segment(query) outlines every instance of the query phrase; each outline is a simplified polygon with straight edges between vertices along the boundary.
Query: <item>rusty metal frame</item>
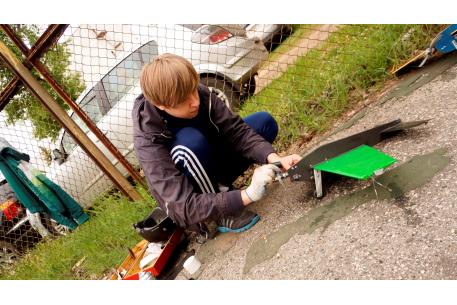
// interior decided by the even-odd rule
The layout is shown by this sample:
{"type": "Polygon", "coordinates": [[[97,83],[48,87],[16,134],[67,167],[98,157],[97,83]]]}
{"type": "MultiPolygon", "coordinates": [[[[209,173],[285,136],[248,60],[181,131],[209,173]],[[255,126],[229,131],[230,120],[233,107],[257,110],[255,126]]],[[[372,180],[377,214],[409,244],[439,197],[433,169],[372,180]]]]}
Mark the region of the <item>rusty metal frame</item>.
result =
{"type": "MultiPolygon", "coordinates": [[[[69,25],[50,25],[33,46],[30,50],[21,39],[17,36],[12,28],[8,25],[0,25],[0,27],[5,33],[21,51],[26,57],[24,64],[29,70],[33,67],[31,62],[38,61],[41,57],[60,37],[68,26],[69,25]]],[[[22,85],[18,77],[16,75],[6,86],[4,90],[0,94],[0,110],[1,112],[10,100],[18,91],[22,85]]]]}
{"type": "MultiPolygon", "coordinates": [[[[71,98],[65,91],[53,78],[46,68],[41,63],[39,59],[61,36],[69,25],[50,25],[30,50],[24,43],[15,33],[13,29],[8,25],[2,24],[0,27],[5,33],[21,51],[26,58],[23,62],[27,69],[35,68],[51,86],[57,93],[72,109],[88,127],[91,132],[102,142],[113,155],[124,167],[135,181],[137,181],[140,185],[144,185],[144,180],[131,164],[111,142],[99,128],[92,121],[89,117],[71,98]]],[[[5,88],[0,94],[0,111],[4,108],[9,101],[18,91],[22,84],[18,76],[15,76],[13,80],[9,82],[5,88]]]]}
{"type": "Polygon", "coordinates": [[[144,199],[136,190],[95,144],[90,140],[88,136],[70,117],[60,106],[49,93],[38,81],[32,74],[19,60],[4,43],[0,41],[0,58],[4,61],[4,65],[19,78],[32,94],[36,96],[47,110],[68,130],[75,140],[83,149],[116,185],[123,193],[133,200],[137,201],[144,199]]]}

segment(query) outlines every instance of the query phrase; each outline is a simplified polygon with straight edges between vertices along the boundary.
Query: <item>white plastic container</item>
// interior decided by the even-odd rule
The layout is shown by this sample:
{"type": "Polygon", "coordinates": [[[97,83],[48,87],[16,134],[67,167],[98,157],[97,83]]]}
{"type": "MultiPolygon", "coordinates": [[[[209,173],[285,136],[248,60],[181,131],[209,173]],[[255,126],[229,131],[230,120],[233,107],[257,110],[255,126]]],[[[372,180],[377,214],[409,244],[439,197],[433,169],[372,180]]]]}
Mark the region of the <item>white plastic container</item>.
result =
{"type": "Polygon", "coordinates": [[[199,269],[201,267],[201,263],[200,262],[195,256],[191,256],[184,262],[183,266],[186,271],[191,275],[195,274],[199,269]]]}

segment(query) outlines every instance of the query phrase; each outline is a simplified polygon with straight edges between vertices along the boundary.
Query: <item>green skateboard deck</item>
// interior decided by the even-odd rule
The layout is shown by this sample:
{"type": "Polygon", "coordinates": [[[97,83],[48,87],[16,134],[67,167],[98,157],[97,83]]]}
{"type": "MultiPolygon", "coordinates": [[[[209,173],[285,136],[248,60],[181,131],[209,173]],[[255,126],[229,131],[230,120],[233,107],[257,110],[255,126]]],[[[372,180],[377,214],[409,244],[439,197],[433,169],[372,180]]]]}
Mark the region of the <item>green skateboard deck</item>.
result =
{"type": "Polygon", "coordinates": [[[367,179],[374,175],[376,171],[386,168],[396,162],[396,159],[369,146],[365,145],[362,145],[358,147],[331,159],[313,166],[315,170],[323,171],[363,180],[367,179]]]}

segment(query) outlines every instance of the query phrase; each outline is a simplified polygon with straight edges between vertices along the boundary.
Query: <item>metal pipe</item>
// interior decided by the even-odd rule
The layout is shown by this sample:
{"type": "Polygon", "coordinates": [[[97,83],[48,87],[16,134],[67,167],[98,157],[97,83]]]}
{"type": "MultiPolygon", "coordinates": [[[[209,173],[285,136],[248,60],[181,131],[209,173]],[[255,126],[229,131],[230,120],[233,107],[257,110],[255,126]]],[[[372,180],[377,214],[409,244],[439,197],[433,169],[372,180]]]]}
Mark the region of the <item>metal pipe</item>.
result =
{"type": "MultiPolygon", "coordinates": [[[[36,69],[58,94],[64,102],[68,104],[71,108],[81,119],[100,141],[129,173],[132,178],[140,184],[144,186],[144,180],[131,164],[96,125],[92,121],[86,113],[71,98],[59,84],[54,79],[45,67],[41,63],[38,59],[50,46],[50,43],[55,43],[69,25],[50,25],[43,35],[38,40],[36,44],[30,50],[15,33],[13,29],[8,25],[0,25],[2,29],[15,44],[24,54],[26,57],[25,67],[32,68],[26,65],[30,64],[36,69]]],[[[17,84],[13,95],[6,93],[5,94],[5,98],[11,98],[18,90],[17,84]]],[[[2,98],[0,101],[0,108],[5,100],[2,98]]],[[[9,83],[4,91],[10,88],[9,83]]],[[[0,97],[4,97],[2,93],[0,97]]]]}
{"type": "Polygon", "coordinates": [[[16,57],[8,48],[4,43],[0,41],[0,57],[3,59],[4,63],[41,102],[66,129],[80,146],[117,186],[123,193],[133,200],[143,200],[142,196],[135,190],[129,182],[94,143],[89,138],[86,134],[70,117],[58,104],[46,90],[34,77],[31,73],[16,57]]]}

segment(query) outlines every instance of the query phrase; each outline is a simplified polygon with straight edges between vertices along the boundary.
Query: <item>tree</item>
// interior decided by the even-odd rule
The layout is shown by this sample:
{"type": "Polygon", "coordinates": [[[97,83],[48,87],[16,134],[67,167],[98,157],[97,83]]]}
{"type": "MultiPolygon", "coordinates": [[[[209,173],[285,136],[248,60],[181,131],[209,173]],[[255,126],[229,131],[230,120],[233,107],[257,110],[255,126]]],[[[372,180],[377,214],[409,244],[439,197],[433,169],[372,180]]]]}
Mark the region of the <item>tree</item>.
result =
{"type": "MultiPolygon", "coordinates": [[[[6,118],[6,124],[14,124],[19,121],[30,120],[33,126],[33,136],[38,139],[50,138],[53,142],[58,137],[61,126],[33,95],[26,88],[22,88],[11,100],[5,108],[6,118]]],[[[86,87],[82,79],[80,73],[69,70],[70,60],[70,53],[68,50],[68,41],[61,43],[57,43],[54,47],[44,54],[40,61],[48,70],[53,77],[63,88],[70,96],[74,101],[86,87]]],[[[33,45],[37,40],[39,36],[39,28],[34,25],[15,25],[13,27],[20,38],[29,45],[33,45]]],[[[32,73],[64,110],[70,109],[51,87],[48,83],[43,80],[33,68],[32,73]]],[[[9,80],[13,78],[12,73],[5,67],[0,64],[0,88],[3,88],[9,80]]],[[[1,30],[0,33],[0,39],[20,58],[22,58],[21,52],[9,39],[1,30]]]]}

